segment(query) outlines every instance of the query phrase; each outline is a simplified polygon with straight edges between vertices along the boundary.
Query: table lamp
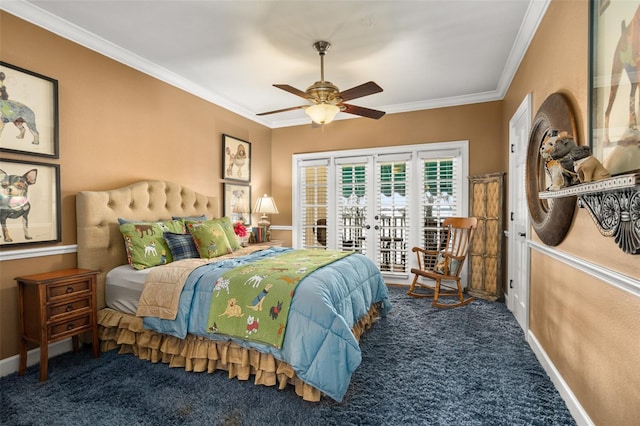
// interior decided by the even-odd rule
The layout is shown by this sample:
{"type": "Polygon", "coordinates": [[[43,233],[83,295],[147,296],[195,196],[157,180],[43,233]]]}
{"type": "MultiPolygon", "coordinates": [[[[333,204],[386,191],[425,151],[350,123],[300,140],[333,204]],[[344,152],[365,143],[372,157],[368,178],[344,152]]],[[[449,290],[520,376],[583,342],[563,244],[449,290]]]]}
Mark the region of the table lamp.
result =
{"type": "Polygon", "coordinates": [[[272,197],[267,196],[267,194],[265,194],[257,200],[255,206],[254,212],[257,213],[262,214],[258,223],[258,225],[267,229],[267,240],[270,240],[270,232],[269,230],[270,222],[268,219],[267,214],[275,214],[279,213],[276,205],[272,197]]]}

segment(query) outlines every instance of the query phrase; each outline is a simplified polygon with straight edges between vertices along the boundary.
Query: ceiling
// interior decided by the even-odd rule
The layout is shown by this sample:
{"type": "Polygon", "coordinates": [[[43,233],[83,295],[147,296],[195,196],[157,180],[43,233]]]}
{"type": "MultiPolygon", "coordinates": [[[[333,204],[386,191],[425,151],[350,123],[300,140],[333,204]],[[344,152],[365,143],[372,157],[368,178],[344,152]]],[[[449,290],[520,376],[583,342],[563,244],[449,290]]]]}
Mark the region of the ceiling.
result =
{"type": "MultiPolygon", "coordinates": [[[[350,101],[354,105],[383,110],[388,114],[502,99],[547,7],[550,0],[513,0],[299,1],[129,0],[2,0],[0,8],[28,21],[271,128],[307,124],[311,121],[302,110],[264,116],[255,114],[305,104],[303,100],[272,85],[287,84],[303,91],[320,78],[320,58],[312,46],[315,41],[326,40],[332,45],[325,57],[325,78],[343,90],[373,80],[383,88],[383,92],[350,101]]],[[[339,113],[336,119],[357,118],[351,114],[339,113]]]]}

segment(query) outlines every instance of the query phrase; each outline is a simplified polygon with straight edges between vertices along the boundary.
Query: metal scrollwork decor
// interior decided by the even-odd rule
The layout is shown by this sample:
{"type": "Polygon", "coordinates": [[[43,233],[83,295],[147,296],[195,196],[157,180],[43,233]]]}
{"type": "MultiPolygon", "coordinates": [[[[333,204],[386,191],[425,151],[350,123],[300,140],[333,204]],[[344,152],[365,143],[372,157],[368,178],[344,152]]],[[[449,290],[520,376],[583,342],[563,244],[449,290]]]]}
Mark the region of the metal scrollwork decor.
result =
{"type": "Polygon", "coordinates": [[[629,254],[640,254],[640,174],[622,176],[616,179],[619,181],[616,185],[615,178],[602,182],[601,184],[614,182],[614,188],[602,188],[602,191],[579,195],[579,206],[587,209],[602,235],[614,238],[620,249],[629,254]]]}

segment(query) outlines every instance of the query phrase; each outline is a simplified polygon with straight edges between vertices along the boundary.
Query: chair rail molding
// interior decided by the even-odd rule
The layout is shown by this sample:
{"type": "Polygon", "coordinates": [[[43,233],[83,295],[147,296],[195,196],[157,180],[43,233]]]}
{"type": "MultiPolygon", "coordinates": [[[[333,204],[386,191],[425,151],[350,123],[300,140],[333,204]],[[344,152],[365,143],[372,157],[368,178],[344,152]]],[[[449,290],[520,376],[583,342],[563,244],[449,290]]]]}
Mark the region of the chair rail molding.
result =
{"type": "Polygon", "coordinates": [[[56,246],[27,249],[6,251],[4,252],[0,252],[0,262],[13,260],[47,256],[64,254],[77,253],[77,244],[72,245],[56,246]]]}
{"type": "Polygon", "coordinates": [[[559,250],[533,240],[528,240],[527,243],[530,249],[535,250],[569,266],[627,292],[632,295],[640,298],[640,281],[632,277],[620,273],[589,261],[570,255],[559,250]]]}

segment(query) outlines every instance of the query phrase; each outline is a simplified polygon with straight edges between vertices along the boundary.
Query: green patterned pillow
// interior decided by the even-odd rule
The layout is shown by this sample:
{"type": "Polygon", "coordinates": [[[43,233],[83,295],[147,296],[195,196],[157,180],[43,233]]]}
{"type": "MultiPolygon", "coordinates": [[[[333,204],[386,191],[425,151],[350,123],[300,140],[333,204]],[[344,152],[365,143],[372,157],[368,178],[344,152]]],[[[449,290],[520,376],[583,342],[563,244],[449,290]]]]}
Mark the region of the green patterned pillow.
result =
{"type": "Polygon", "coordinates": [[[124,238],[128,261],[134,268],[139,270],[155,266],[172,262],[171,252],[163,236],[163,232],[185,233],[184,222],[177,220],[171,220],[169,221],[147,222],[128,222],[120,225],[120,231],[124,238]]]}
{"type": "Polygon", "coordinates": [[[221,227],[224,232],[230,247],[234,251],[242,247],[240,242],[237,236],[234,231],[232,223],[229,217],[224,217],[220,218],[216,218],[208,221],[205,219],[184,219],[187,227],[189,223],[201,223],[208,222],[217,223],[221,227]]]}
{"type": "Polygon", "coordinates": [[[235,251],[236,250],[242,247],[237,235],[236,236],[230,217],[223,217],[218,219],[214,219],[214,221],[220,224],[230,244],[231,249],[235,251]]]}
{"type": "Polygon", "coordinates": [[[192,235],[201,258],[212,258],[227,254],[232,252],[231,246],[221,225],[212,220],[201,222],[187,222],[187,231],[192,235]]]}

